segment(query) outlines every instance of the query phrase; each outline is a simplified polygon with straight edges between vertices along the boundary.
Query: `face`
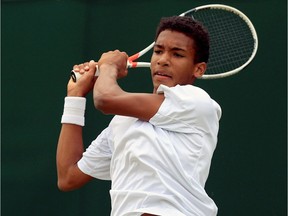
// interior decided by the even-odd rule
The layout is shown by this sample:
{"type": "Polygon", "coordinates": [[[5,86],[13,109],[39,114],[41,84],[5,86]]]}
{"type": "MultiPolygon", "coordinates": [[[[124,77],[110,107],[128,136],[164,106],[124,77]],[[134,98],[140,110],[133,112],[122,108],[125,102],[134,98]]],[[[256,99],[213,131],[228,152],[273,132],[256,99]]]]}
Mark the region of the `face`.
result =
{"type": "Polygon", "coordinates": [[[193,47],[193,40],[184,34],[176,31],[165,30],[160,33],[155,43],[153,54],[151,60],[151,72],[154,89],[154,94],[161,83],[169,87],[171,87],[180,84],[180,85],[191,84],[194,82],[195,78],[199,76],[198,71],[200,65],[201,70],[201,65],[206,63],[194,64],[194,60],[195,50],[193,47]]]}

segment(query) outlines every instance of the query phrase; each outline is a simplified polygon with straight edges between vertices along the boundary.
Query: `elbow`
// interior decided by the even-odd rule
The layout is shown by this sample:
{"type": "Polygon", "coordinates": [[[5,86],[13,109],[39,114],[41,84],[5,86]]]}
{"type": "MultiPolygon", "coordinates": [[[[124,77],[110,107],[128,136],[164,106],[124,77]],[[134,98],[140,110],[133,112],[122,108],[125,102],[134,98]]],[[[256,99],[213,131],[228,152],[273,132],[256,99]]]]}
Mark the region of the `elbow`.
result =
{"type": "Polygon", "coordinates": [[[102,97],[98,95],[99,96],[93,96],[94,106],[96,109],[101,110],[103,106],[103,97],[102,97]]]}
{"type": "Polygon", "coordinates": [[[57,184],[59,190],[63,192],[67,192],[70,190],[66,187],[64,186],[66,185],[64,185],[58,181],[57,184]]]}
{"type": "Polygon", "coordinates": [[[98,89],[94,87],[93,95],[93,99],[95,108],[105,114],[117,114],[114,112],[119,110],[115,107],[119,107],[119,102],[121,105],[123,97],[124,96],[127,94],[117,85],[112,85],[112,86],[103,90],[98,90],[98,89]]]}
{"type": "Polygon", "coordinates": [[[72,191],[80,188],[90,181],[93,178],[90,176],[79,172],[78,174],[74,175],[68,175],[60,177],[58,175],[58,179],[57,184],[59,190],[65,192],[72,191]]]}
{"type": "Polygon", "coordinates": [[[65,192],[72,191],[81,187],[84,183],[79,182],[77,177],[75,176],[71,176],[67,175],[65,176],[58,176],[58,178],[57,185],[59,190],[65,192]]]}
{"type": "Polygon", "coordinates": [[[60,179],[58,179],[57,185],[59,190],[63,192],[73,191],[72,190],[74,189],[71,184],[67,181],[60,179]]]}
{"type": "Polygon", "coordinates": [[[112,97],[110,97],[102,95],[98,95],[93,97],[94,105],[95,108],[105,114],[110,114],[109,109],[109,105],[111,100],[108,99],[112,97]]]}

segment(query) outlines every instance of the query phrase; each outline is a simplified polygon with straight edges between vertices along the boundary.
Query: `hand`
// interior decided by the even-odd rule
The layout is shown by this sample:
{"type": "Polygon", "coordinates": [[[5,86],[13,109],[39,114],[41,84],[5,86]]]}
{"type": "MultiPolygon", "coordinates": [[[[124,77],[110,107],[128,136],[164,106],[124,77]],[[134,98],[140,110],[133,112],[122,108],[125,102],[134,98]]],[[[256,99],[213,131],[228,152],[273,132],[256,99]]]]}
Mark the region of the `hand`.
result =
{"type": "Polygon", "coordinates": [[[117,78],[121,78],[127,76],[128,71],[127,68],[127,64],[128,56],[125,52],[121,52],[118,50],[114,50],[116,51],[111,51],[103,54],[98,62],[98,66],[101,74],[101,67],[104,68],[105,68],[110,71],[111,68],[116,69],[117,74],[117,78]],[[109,68],[109,69],[107,68],[108,66],[109,68]]]}
{"type": "Polygon", "coordinates": [[[95,77],[96,67],[97,63],[92,60],[90,62],[86,62],[82,64],[76,65],[74,65],[73,70],[82,74],[82,75],[76,83],[71,79],[69,81],[67,88],[67,96],[73,96],[84,97],[92,90],[97,77],[95,77]]]}

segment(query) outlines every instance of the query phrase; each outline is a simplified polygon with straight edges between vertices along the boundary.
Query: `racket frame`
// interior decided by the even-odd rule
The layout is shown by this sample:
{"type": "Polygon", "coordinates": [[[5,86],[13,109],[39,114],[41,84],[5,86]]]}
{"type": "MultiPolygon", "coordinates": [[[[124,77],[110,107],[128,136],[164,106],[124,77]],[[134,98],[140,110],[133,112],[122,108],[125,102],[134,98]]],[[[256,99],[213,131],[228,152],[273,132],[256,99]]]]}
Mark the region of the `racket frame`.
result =
{"type": "MultiPolygon", "coordinates": [[[[225,72],[216,74],[205,74],[201,77],[198,79],[213,79],[222,78],[233,75],[244,69],[254,58],[257,52],[258,48],[258,37],[255,29],[252,23],[248,17],[243,13],[237,9],[233,7],[221,4],[209,4],[207,5],[199,6],[180,14],[179,16],[184,16],[188,14],[188,13],[195,12],[199,10],[210,9],[220,9],[235,13],[236,14],[244,20],[247,24],[252,34],[252,36],[254,40],[254,48],[252,53],[248,60],[243,64],[241,66],[230,71],[225,72]]],[[[146,67],[150,67],[150,63],[148,62],[136,62],[134,61],[142,56],[154,47],[155,42],[152,42],[151,44],[139,52],[129,57],[127,63],[127,68],[146,67]]],[[[77,80],[82,75],[72,70],[71,73],[71,77],[75,83],[77,80]]],[[[99,70],[97,65],[96,67],[96,71],[95,76],[99,76],[99,70]]]]}
{"type": "Polygon", "coordinates": [[[233,75],[244,69],[254,58],[257,52],[258,48],[258,38],[257,33],[252,23],[248,17],[243,13],[239,10],[233,7],[221,4],[208,4],[210,5],[205,5],[196,7],[185,12],[179,15],[180,16],[184,16],[188,14],[188,13],[195,12],[199,10],[208,9],[221,9],[226,10],[230,12],[232,12],[236,14],[244,20],[247,24],[252,34],[252,36],[254,40],[254,48],[252,53],[249,59],[243,64],[241,66],[230,71],[225,72],[217,74],[205,74],[201,77],[198,79],[213,79],[222,78],[233,75]]]}

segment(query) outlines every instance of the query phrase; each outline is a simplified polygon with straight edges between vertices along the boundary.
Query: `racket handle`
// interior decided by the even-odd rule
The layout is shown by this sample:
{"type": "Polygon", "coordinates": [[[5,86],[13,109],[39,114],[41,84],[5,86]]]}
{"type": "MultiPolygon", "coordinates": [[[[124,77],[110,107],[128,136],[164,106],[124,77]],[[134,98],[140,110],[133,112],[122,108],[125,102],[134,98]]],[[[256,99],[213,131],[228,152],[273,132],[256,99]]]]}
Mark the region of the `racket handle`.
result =
{"type": "MultiPolygon", "coordinates": [[[[127,61],[127,68],[145,67],[150,67],[150,63],[148,62],[137,62],[127,61]]],[[[78,72],[74,72],[76,71],[72,70],[70,75],[73,81],[76,82],[78,82],[76,81],[83,75],[78,72]]],[[[95,76],[98,77],[100,73],[100,69],[99,71],[98,65],[96,65],[96,69],[95,76]]]]}
{"type": "MultiPolygon", "coordinates": [[[[77,82],[78,79],[79,81],[79,79],[83,74],[78,73],[80,72],[74,72],[76,71],[72,70],[70,76],[72,78],[73,82],[77,82]]],[[[98,77],[100,73],[100,71],[98,67],[98,65],[96,65],[96,69],[95,76],[98,77]]],[[[127,63],[127,68],[132,67],[132,63],[131,65],[128,61],[127,63]]]]}
{"type": "MultiPolygon", "coordinates": [[[[79,78],[83,75],[78,72],[74,72],[76,71],[72,70],[70,75],[73,81],[73,82],[77,82],[78,79],[79,81],[79,78]]],[[[96,65],[96,69],[95,76],[98,77],[100,73],[99,68],[98,70],[98,65],[96,65]]]]}

